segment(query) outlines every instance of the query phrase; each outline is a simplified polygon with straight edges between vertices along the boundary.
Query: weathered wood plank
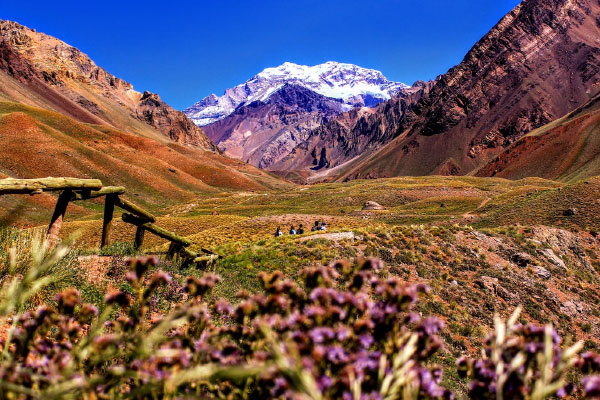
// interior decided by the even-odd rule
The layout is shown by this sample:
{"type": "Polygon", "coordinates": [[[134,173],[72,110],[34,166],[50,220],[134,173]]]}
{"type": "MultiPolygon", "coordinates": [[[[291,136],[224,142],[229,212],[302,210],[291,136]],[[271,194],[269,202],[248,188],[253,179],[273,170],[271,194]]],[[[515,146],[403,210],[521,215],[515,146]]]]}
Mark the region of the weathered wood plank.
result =
{"type": "Polygon", "coordinates": [[[74,190],[98,190],[102,188],[102,182],[97,179],[59,178],[47,177],[49,178],[29,179],[16,179],[12,178],[0,179],[0,195],[7,194],[37,194],[45,191],[74,190]]]}
{"type": "Polygon", "coordinates": [[[175,260],[177,256],[179,256],[180,253],[183,248],[181,244],[176,242],[171,242],[171,243],[167,252],[166,258],[170,260],[175,260]]]}
{"type": "Polygon", "coordinates": [[[198,257],[199,256],[198,253],[195,252],[185,247],[181,249],[181,252],[184,257],[189,259],[192,260],[198,257]]]}
{"type": "Polygon", "coordinates": [[[210,250],[203,248],[201,248],[202,253],[204,253],[204,255],[202,255],[189,249],[185,248],[183,248],[181,252],[184,256],[193,260],[198,258],[205,257],[214,257],[216,260],[224,257],[219,254],[215,253],[210,250]]]}
{"type": "Polygon", "coordinates": [[[87,193],[83,191],[75,192],[72,197],[71,201],[87,200],[101,197],[106,196],[110,194],[119,195],[123,194],[127,191],[124,187],[118,186],[107,186],[99,190],[91,191],[87,193]]]}
{"type": "Polygon", "coordinates": [[[71,190],[64,190],[59,196],[57,201],[53,215],[48,229],[47,236],[48,244],[51,248],[58,242],[60,231],[68,205],[70,199],[72,195],[71,190]]]}
{"type": "Polygon", "coordinates": [[[143,242],[145,234],[145,228],[138,226],[136,230],[134,244],[134,248],[137,249],[141,248],[143,244],[143,242]]]}
{"type": "Polygon", "coordinates": [[[156,217],[147,211],[133,203],[125,199],[118,197],[117,200],[116,205],[124,210],[129,212],[135,215],[139,218],[145,219],[148,222],[156,222],[156,217]]]}
{"type": "Polygon", "coordinates": [[[118,195],[112,194],[108,194],[105,199],[104,214],[103,223],[103,227],[101,239],[101,248],[105,247],[111,244],[111,238],[112,224],[116,199],[118,195]]]}
{"type": "Polygon", "coordinates": [[[191,241],[187,239],[177,235],[158,226],[141,218],[125,212],[122,216],[122,220],[127,223],[135,225],[141,227],[150,232],[162,238],[178,244],[185,247],[191,245],[191,241]]]}

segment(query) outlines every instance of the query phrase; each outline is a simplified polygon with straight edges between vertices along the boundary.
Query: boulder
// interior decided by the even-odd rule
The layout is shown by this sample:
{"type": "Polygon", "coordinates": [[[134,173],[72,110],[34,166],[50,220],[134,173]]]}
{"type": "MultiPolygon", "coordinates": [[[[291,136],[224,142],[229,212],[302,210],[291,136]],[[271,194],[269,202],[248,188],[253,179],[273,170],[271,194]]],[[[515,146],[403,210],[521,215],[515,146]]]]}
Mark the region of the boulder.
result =
{"type": "Polygon", "coordinates": [[[563,313],[571,317],[575,317],[579,314],[583,312],[583,307],[579,301],[575,300],[570,300],[563,303],[560,308],[563,313]]]}
{"type": "Polygon", "coordinates": [[[534,269],[534,271],[537,277],[544,279],[550,279],[552,275],[551,274],[548,270],[540,266],[535,266],[534,269]]]}
{"type": "Polygon", "coordinates": [[[528,254],[523,252],[519,252],[512,255],[511,260],[517,265],[521,267],[526,267],[531,263],[532,259],[532,257],[528,254]]]}
{"type": "Polygon", "coordinates": [[[540,249],[542,250],[538,250],[538,253],[548,260],[549,262],[555,266],[567,270],[566,266],[564,262],[561,258],[556,255],[552,249],[540,249]]]}
{"type": "Polygon", "coordinates": [[[509,292],[508,290],[501,286],[497,286],[496,291],[499,297],[508,302],[512,304],[517,305],[521,303],[519,296],[515,293],[509,292]]]}
{"type": "Polygon", "coordinates": [[[363,211],[386,210],[386,208],[373,201],[368,201],[364,204],[363,209],[363,211]]]}
{"type": "Polygon", "coordinates": [[[499,281],[498,278],[494,278],[487,276],[482,276],[476,280],[475,284],[479,286],[480,288],[488,290],[492,292],[496,292],[495,291],[498,286],[499,281]]]}
{"type": "Polygon", "coordinates": [[[577,214],[577,209],[575,208],[570,208],[566,210],[563,213],[564,216],[573,216],[577,214]]]}

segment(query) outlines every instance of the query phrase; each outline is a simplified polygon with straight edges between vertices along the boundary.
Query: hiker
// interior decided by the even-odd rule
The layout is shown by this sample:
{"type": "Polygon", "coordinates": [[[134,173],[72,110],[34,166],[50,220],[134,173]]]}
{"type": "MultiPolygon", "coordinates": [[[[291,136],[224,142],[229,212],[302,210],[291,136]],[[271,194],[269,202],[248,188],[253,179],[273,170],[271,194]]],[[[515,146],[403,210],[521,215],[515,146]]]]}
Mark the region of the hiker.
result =
{"type": "Polygon", "coordinates": [[[311,229],[311,231],[316,231],[320,230],[320,226],[319,228],[320,223],[319,221],[315,221],[315,223],[311,229]]]}
{"type": "Polygon", "coordinates": [[[320,226],[319,230],[324,231],[326,231],[326,225],[325,221],[323,221],[320,226]]]}
{"type": "Polygon", "coordinates": [[[277,237],[283,236],[283,232],[281,231],[280,227],[277,227],[277,228],[276,232],[274,236],[277,237]]]}
{"type": "Polygon", "coordinates": [[[297,231],[296,230],[296,234],[300,235],[304,234],[303,224],[300,224],[297,231]]]}
{"type": "Polygon", "coordinates": [[[292,225],[290,229],[290,230],[289,234],[292,235],[296,235],[296,231],[293,225],[292,225]]]}

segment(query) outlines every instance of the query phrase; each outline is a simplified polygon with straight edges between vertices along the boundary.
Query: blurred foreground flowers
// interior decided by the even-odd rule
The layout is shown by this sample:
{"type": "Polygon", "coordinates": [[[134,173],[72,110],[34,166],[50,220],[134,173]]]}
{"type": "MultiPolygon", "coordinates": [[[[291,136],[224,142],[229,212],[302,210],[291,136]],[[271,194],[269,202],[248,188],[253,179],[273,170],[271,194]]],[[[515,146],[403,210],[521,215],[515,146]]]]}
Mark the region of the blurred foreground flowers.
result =
{"type": "MultiPolygon", "coordinates": [[[[287,279],[279,272],[260,275],[262,290],[259,294],[240,293],[236,305],[209,297],[210,289],[219,282],[219,276],[187,277],[179,295],[181,299],[165,315],[157,315],[152,306],[156,292],[171,284],[172,276],[156,269],[157,258],[131,258],[127,279],[132,292],[114,291],[106,296],[104,310],[83,303],[77,290],[69,289],[56,295],[54,303],[27,310],[28,300],[52,281],[51,266],[67,253],[65,248],[48,249],[42,244],[33,248],[32,264],[27,273],[6,278],[0,290],[0,316],[5,321],[0,336],[0,397],[22,399],[197,398],[374,399],[450,399],[454,395],[442,386],[442,368],[433,363],[433,356],[444,347],[438,334],[444,326],[437,318],[421,316],[413,311],[414,305],[428,288],[421,285],[407,285],[398,278],[382,278],[383,265],[379,260],[371,259],[355,263],[337,262],[330,266],[309,267],[302,272],[302,285],[287,279]]],[[[541,399],[572,394],[577,389],[566,378],[577,369],[586,375],[579,391],[591,397],[600,395],[600,356],[590,353],[580,355],[581,343],[565,348],[553,328],[517,324],[518,311],[507,321],[496,318],[496,326],[479,359],[460,359],[457,364],[458,373],[470,379],[469,396],[476,399],[541,399]]]]}

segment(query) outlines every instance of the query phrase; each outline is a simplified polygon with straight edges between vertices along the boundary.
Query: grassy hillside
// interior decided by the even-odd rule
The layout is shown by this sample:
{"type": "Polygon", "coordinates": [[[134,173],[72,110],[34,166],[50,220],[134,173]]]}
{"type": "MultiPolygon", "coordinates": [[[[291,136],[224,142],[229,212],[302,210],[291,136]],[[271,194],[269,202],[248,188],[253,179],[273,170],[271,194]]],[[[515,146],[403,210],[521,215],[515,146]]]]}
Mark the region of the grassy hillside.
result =
{"type": "MultiPolygon", "coordinates": [[[[600,178],[569,184],[534,178],[512,181],[500,178],[448,177],[433,176],[356,181],[258,191],[223,191],[203,192],[192,200],[158,210],[157,224],[190,239],[194,250],[209,248],[224,256],[208,269],[222,278],[210,299],[224,298],[234,304],[239,303],[238,292],[261,293],[261,273],[281,272],[286,277],[301,283],[303,267],[327,265],[336,260],[375,257],[384,261],[383,278],[398,277],[402,282],[427,284],[432,291],[418,303],[417,312],[438,317],[446,324],[442,334],[444,349],[435,360],[445,368],[444,385],[464,394],[467,390],[466,382],[452,372],[459,356],[476,354],[491,330],[495,312],[506,318],[519,305],[524,306],[520,322],[552,323],[567,341],[582,340],[587,350],[597,349],[600,336],[600,242],[598,238],[600,208],[595,205],[600,197],[600,178]],[[276,227],[281,226],[284,231],[301,223],[307,228],[304,235],[273,238],[276,227]],[[325,220],[328,226],[327,232],[309,232],[314,220],[325,220]],[[362,210],[366,201],[377,201],[385,210],[362,210]],[[573,215],[563,212],[574,209],[573,215]]],[[[62,232],[63,238],[81,234],[74,244],[80,291],[88,298],[102,300],[102,293],[116,289],[131,290],[124,277],[127,270],[123,254],[136,254],[131,247],[134,229],[115,220],[113,237],[116,245],[99,252],[98,245],[101,229],[99,207],[95,214],[79,217],[76,209],[70,210],[62,232]]],[[[177,262],[162,260],[158,268],[172,272],[174,280],[167,293],[169,298],[160,298],[161,308],[179,300],[186,273],[198,277],[207,271],[191,268],[183,270],[177,262]]],[[[147,233],[142,253],[165,253],[167,246],[164,241],[147,233]]]]}
{"type": "MultiPolygon", "coordinates": [[[[432,177],[396,178],[301,186],[276,190],[229,192],[205,192],[198,195],[191,201],[158,210],[160,224],[192,240],[193,246],[214,248],[231,243],[250,243],[270,238],[278,226],[285,232],[293,225],[303,224],[308,230],[317,219],[327,221],[330,230],[341,231],[375,227],[379,228],[418,224],[448,226],[462,224],[480,228],[493,228],[518,224],[525,225],[544,225],[573,230],[588,231],[600,230],[600,177],[573,184],[567,184],[536,178],[530,178],[514,181],[497,178],[451,177],[432,177]],[[367,201],[377,202],[386,209],[380,211],[362,210],[367,201]],[[569,209],[574,209],[574,215],[567,215],[569,209]]],[[[97,248],[100,230],[100,203],[96,213],[85,218],[86,222],[74,222],[76,215],[66,224],[65,237],[79,229],[83,234],[79,244],[81,248],[97,248]]],[[[119,223],[116,227],[118,240],[132,241],[133,230],[119,223]]],[[[166,242],[151,238],[146,249],[166,250],[166,242]]]]}
{"type": "MultiPolygon", "coordinates": [[[[0,154],[0,175],[9,177],[30,178],[50,176],[64,176],[98,178],[106,185],[122,185],[128,189],[128,196],[146,207],[157,209],[192,200],[198,193],[207,192],[265,190],[288,186],[277,178],[241,162],[224,157],[219,154],[192,147],[145,138],[100,125],[84,124],[54,112],[10,102],[0,102],[0,146],[3,150],[0,154]]],[[[4,206],[10,209],[32,201],[16,196],[0,199],[4,206]]],[[[39,210],[46,215],[52,211],[39,210]]]]}

